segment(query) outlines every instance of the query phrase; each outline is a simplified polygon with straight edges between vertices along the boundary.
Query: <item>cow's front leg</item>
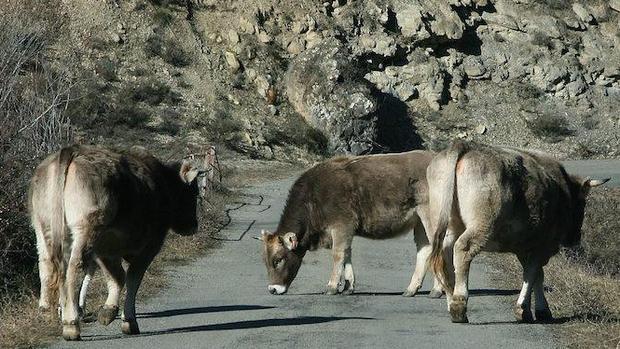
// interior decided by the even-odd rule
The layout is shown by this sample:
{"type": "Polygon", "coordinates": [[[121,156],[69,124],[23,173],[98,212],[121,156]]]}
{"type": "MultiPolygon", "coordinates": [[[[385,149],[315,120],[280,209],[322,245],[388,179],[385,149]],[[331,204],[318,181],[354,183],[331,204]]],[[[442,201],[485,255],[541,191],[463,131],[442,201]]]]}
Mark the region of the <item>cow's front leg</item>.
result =
{"type": "Polygon", "coordinates": [[[81,317],[85,316],[86,308],[86,300],[89,287],[93,277],[96,270],[96,263],[92,260],[88,262],[88,263],[85,269],[85,275],[81,285],[78,304],[79,306],[79,312],[81,317]]]}
{"type": "Polygon", "coordinates": [[[540,267],[536,281],[534,285],[533,291],[535,296],[536,303],[535,304],[535,317],[537,322],[548,323],[553,322],[553,317],[549,307],[548,303],[544,294],[544,272],[542,267],[540,267]]]}
{"type": "Polygon", "coordinates": [[[443,293],[443,288],[440,281],[436,275],[434,275],[433,282],[433,286],[429,293],[429,297],[432,298],[441,298],[441,297],[443,293]]]}
{"type": "Polygon", "coordinates": [[[515,317],[518,322],[530,323],[534,321],[531,309],[531,294],[538,275],[539,268],[538,263],[531,258],[520,256],[518,256],[523,268],[523,284],[516,304],[514,309],[515,317]]]}
{"type": "Polygon", "coordinates": [[[120,294],[124,285],[125,277],[125,272],[122,266],[120,258],[99,258],[97,261],[99,264],[106,277],[107,288],[108,290],[108,295],[104,305],[99,310],[97,319],[99,323],[106,326],[114,320],[118,314],[119,308],[119,302],[120,294]]]}
{"type": "Polygon", "coordinates": [[[421,287],[428,268],[428,263],[432,250],[431,246],[424,227],[420,219],[414,228],[414,238],[417,250],[416,257],[415,268],[409,285],[403,295],[406,297],[413,297],[421,287]]]}
{"type": "Polygon", "coordinates": [[[121,328],[123,333],[130,335],[140,333],[139,327],[136,318],[135,304],[137,292],[143,278],[145,272],[155,256],[159,251],[163,243],[164,233],[162,236],[145,247],[141,255],[134,257],[129,260],[129,266],[126,277],[126,283],[127,291],[121,328]]]}
{"type": "MultiPolygon", "coordinates": [[[[333,263],[332,272],[327,287],[326,294],[331,295],[337,294],[340,281],[342,277],[345,266],[345,262],[348,260],[350,264],[350,255],[352,238],[352,234],[348,234],[345,229],[340,229],[334,228],[329,230],[332,240],[332,251],[333,263]]],[[[352,275],[352,265],[350,268],[352,275]]]]}

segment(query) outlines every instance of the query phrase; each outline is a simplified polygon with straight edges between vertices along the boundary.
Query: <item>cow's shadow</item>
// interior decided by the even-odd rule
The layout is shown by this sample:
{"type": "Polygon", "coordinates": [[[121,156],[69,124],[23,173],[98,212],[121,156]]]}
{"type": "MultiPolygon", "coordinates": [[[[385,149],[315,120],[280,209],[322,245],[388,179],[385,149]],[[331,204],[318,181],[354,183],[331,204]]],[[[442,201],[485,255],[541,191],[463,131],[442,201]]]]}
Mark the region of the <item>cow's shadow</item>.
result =
{"type": "Polygon", "coordinates": [[[137,318],[155,318],[168,317],[182,315],[198,314],[219,312],[240,311],[253,310],[270,309],[275,308],[271,306],[251,305],[225,305],[223,306],[199,307],[179,309],[164,310],[164,311],[149,312],[138,314],[137,318]]]}
{"type": "MultiPolygon", "coordinates": [[[[469,291],[469,295],[473,297],[490,296],[503,296],[518,295],[521,290],[515,289],[473,289],[469,291]]],[[[402,296],[403,292],[375,292],[369,291],[357,292],[357,291],[352,294],[352,296],[402,296]]],[[[289,294],[292,295],[297,296],[320,295],[324,294],[321,292],[314,292],[310,293],[301,293],[289,294]]],[[[424,295],[429,295],[430,291],[418,291],[415,296],[424,295]]]]}
{"type": "Polygon", "coordinates": [[[174,328],[163,330],[150,331],[142,332],[141,334],[128,336],[123,334],[113,335],[83,336],[81,340],[88,341],[93,341],[108,340],[124,338],[133,338],[182,333],[235,330],[250,329],[286,326],[293,326],[317,324],[345,320],[374,320],[374,318],[362,317],[333,317],[311,316],[305,316],[301,317],[266,319],[241,321],[215,324],[181,327],[174,328]]]}

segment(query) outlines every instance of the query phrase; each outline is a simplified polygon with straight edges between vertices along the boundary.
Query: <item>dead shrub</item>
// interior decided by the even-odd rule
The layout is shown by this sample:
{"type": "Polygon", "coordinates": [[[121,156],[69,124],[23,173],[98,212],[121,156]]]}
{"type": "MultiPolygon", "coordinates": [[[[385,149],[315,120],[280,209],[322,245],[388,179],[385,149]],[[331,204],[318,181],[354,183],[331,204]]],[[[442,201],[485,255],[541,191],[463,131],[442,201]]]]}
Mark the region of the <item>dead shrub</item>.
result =
{"type": "Polygon", "coordinates": [[[44,53],[48,44],[48,33],[45,25],[29,22],[19,16],[0,16],[0,281],[0,299],[37,279],[35,271],[36,253],[34,235],[30,230],[26,207],[26,195],[29,179],[33,169],[42,156],[57,149],[71,140],[71,128],[63,109],[68,102],[68,93],[71,85],[66,75],[51,68],[45,58],[44,53]]]}
{"type": "Polygon", "coordinates": [[[574,134],[573,130],[569,129],[567,119],[556,113],[547,112],[545,113],[541,113],[530,119],[526,120],[526,124],[533,134],[549,142],[554,143],[561,141],[566,137],[574,134]]]}
{"type": "Polygon", "coordinates": [[[192,58],[190,54],[186,51],[172,38],[165,38],[159,30],[157,32],[150,35],[146,40],[144,50],[148,57],[160,56],[166,63],[170,64],[176,67],[184,67],[191,64],[192,58]]]}

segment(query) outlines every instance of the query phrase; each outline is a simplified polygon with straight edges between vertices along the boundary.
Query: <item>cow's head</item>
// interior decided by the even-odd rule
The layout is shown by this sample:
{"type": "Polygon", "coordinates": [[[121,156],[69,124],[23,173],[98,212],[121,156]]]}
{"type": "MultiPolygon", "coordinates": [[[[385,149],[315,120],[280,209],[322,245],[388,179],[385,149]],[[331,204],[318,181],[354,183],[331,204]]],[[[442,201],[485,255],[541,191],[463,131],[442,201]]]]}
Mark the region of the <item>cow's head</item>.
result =
{"type": "Polygon", "coordinates": [[[562,245],[567,246],[573,246],[579,244],[581,239],[581,229],[583,221],[585,209],[586,198],[589,193],[591,188],[599,186],[610,180],[610,178],[604,179],[592,179],[588,177],[570,176],[571,203],[572,211],[569,216],[572,220],[569,228],[567,231],[562,245]]]}
{"type": "Polygon", "coordinates": [[[215,155],[215,151],[212,147],[207,153],[199,154],[191,154],[185,157],[181,163],[179,169],[179,175],[181,179],[182,186],[176,194],[177,205],[172,230],[181,235],[191,235],[197,232],[198,224],[198,218],[201,214],[202,210],[202,203],[206,198],[210,185],[211,174],[214,169],[212,164],[212,160],[215,155]]]}
{"type": "Polygon", "coordinates": [[[283,234],[262,231],[260,240],[263,240],[263,259],[266,266],[270,283],[267,290],[272,294],[283,294],[287,292],[288,288],[296,276],[301,264],[305,252],[299,246],[296,234],[291,232],[283,234]]]}

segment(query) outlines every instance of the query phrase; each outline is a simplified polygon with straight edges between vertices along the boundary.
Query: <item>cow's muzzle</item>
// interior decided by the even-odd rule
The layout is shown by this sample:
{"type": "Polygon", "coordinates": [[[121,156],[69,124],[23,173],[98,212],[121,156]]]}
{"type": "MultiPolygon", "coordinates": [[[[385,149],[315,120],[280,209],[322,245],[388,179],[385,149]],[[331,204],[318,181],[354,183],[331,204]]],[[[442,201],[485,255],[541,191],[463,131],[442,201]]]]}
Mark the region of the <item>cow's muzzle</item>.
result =
{"type": "Polygon", "coordinates": [[[283,294],[287,292],[287,287],[282,285],[269,285],[268,288],[269,293],[275,295],[279,295],[283,294]]]}

